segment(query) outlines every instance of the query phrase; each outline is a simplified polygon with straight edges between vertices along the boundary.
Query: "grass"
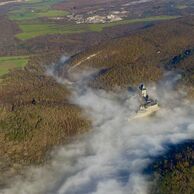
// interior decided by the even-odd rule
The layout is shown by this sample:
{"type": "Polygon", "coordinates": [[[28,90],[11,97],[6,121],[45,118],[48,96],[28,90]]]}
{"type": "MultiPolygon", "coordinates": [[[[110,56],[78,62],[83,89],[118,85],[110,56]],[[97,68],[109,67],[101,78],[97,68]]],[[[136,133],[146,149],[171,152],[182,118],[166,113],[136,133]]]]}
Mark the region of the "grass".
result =
{"type": "Polygon", "coordinates": [[[124,20],[116,22],[111,23],[99,24],[92,24],[90,25],[90,29],[93,31],[99,31],[99,32],[103,30],[104,28],[108,27],[112,27],[117,25],[134,24],[134,23],[149,22],[156,21],[169,20],[178,18],[180,16],[176,16],[160,15],[162,16],[157,16],[141,18],[132,19],[124,20]]]}
{"type": "Polygon", "coordinates": [[[9,71],[10,70],[16,68],[22,68],[26,65],[28,61],[28,57],[26,56],[14,56],[12,57],[0,57],[0,76],[1,76],[8,73],[9,71]]]}
{"type": "Polygon", "coordinates": [[[55,24],[44,24],[38,23],[40,24],[20,24],[20,28],[23,32],[16,35],[16,37],[22,40],[25,40],[33,38],[39,36],[43,35],[60,34],[66,34],[79,33],[88,31],[87,26],[83,25],[67,25],[63,26],[55,24]]]}
{"type": "Polygon", "coordinates": [[[39,18],[46,17],[50,18],[55,17],[63,17],[69,14],[65,11],[53,10],[52,5],[62,0],[29,0],[24,4],[22,4],[18,10],[13,10],[9,12],[9,16],[11,20],[17,21],[18,24],[22,32],[16,35],[17,39],[26,40],[39,36],[49,35],[56,34],[72,34],[86,32],[101,32],[104,28],[111,27],[118,25],[131,24],[143,22],[149,22],[163,20],[168,20],[177,18],[179,16],[165,16],[167,15],[148,17],[143,18],[129,19],[125,20],[111,23],[101,24],[74,24],[76,23],[61,25],[55,23],[45,22],[41,22],[39,18]]]}
{"type": "Polygon", "coordinates": [[[68,13],[68,12],[56,10],[42,9],[31,10],[27,9],[22,9],[18,10],[10,12],[9,16],[11,20],[18,21],[27,20],[31,20],[43,17],[49,17],[47,18],[58,17],[63,17],[67,15],[68,13]]]}
{"type": "Polygon", "coordinates": [[[178,9],[185,9],[189,6],[182,4],[177,4],[176,7],[178,9]]]}
{"type": "Polygon", "coordinates": [[[69,24],[63,25],[51,24],[47,24],[39,22],[28,23],[23,21],[24,22],[19,23],[20,29],[23,31],[15,36],[21,40],[25,40],[33,38],[39,36],[43,35],[60,34],[72,34],[86,32],[90,31],[97,32],[101,32],[104,28],[108,27],[112,27],[118,25],[131,24],[143,22],[148,22],[166,20],[175,19],[179,17],[180,16],[168,16],[162,15],[164,16],[157,16],[144,18],[130,19],[117,22],[102,24],[69,24]]]}
{"type": "Polygon", "coordinates": [[[63,17],[67,15],[68,13],[69,12],[58,10],[53,10],[51,6],[56,3],[62,1],[60,0],[43,0],[45,1],[39,0],[29,0],[25,3],[20,5],[19,9],[13,10],[8,13],[10,19],[15,21],[32,20],[37,19],[43,17],[49,17],[47,18],[54,17],[63,17]]]}

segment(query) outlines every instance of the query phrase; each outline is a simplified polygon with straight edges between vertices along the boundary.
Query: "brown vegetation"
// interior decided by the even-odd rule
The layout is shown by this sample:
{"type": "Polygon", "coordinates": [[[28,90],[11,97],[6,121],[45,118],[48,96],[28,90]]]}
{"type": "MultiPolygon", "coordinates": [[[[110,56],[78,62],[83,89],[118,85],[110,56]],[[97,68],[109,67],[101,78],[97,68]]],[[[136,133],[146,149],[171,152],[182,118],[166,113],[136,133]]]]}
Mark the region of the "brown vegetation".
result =
{"type": "MultiPolygon", "coordinates": [[[[135,85],[143,81],[144,82],[157,81],[163,74],[165,70],[164,66],[172,60],[174,56],[181,54],[187,49],[192,49],[194,46],[194,42],[193,38],[194,34],[194,27],[193,29],[194,21],[192,16],[187,18],[183,18],[163,23],[141,31],[140,32],[130,36],[112,40],[106,43],[96,46],[91,49],[76,56],[72,60],[71,65],[72,71],[79,71],[84,68],[93,67],[99,69],[109,69],[104,73],[98,75],[92,83],[95,86],[111,88],[117,85],[125,88],[128,85],[135,85]],[[94,57],[89,57],[95,55],[94,57]]],[[[193,76],[194,72],[192,69],[194,66],[193,59],[193,55],[181,61],[176,65],[175,69],[182,69],[186,74],[186,71],[190,71],[190,73],[186,80],[192,85],[193,83],[193,76]]]]}
{"type": "MultiPolygon", "coordinates": [[[[68,141],[70,137],[78,135],[88,130],[91,122],[82,116],[82,112],[80,108],[68,102],[68,100],[71,94],[65,86],[58,84],[52,77],[44,76],[44,66],[38,66],[41,58],[41,63],[48,64],[49,57],[43,56],[41,57],[33,57],[29,65],[23,70],[14,70],[5,76],[0,85],[0,153],[1,157],[0,170],[1,175],[0,184],[7,182],[6,178],[10,178],[21,170],[25,166],[31,164],[40,164],[45,161],[46,154],[53,146],[63,144],[68,141]],[[35,63],[37,59],[39,63],[35,63]]],[[[50,54],[50,59],[53,57],[50,54]]]]}
{"type": "Polygon", "coordinates": [[[8,20],[8,18],[4,16],[0,16],[0,35],[0,56],[4,55],[5,53],[7,54],[11,53],[10,52],[18,42],[14,37],[16,33],[20,32],[20,30],[17,26],[17,25],[12,22],[8,20]]]}
{"type": "MultiPolygon", "coordinates": [[[[15,38],[15,35],[20,32],[19,26],[14,22],[9,20],[8,17],[0,15],[0,26],[1,24],[0,32],[1,36],[0,37],[0,56],[17,55],[29,55],[52,52],[54,53],[58,53],[70,55],[73,55],[88,48],[101,42],[105,41],[131,33],[146,26],[145,24],[139,24],[129,25],[117,26],[103,30],[101,33],[94,32],[80,33],[81,34],[63,35],[60,34],[56,35],[47,35],[34,38],[29,40],[23,41],[15,38]]],[[[60,24],[64,26],[64,23],[60,24]]]]}
{"type": "MultiPolygon", "coordinates": [[[[19,28],[5,18],[1,18],[0,22],[6,24],[0,31],[3,37],[0,41],[4,46],[0,46],[0,55],[33,54],[27,67],[23,70],[15,70],[4,77],[0,85],[0,152],[1,158],[0,169],[1,177],[10,177],[18,171],[25,165],[42,163],[45,159],[46,154],[53,146],[65,143],[69,137],[76,135],[88,130],[90,123],[87,119],[82,116],[80,108],[69,103],[68,100],[71,94],[66,87],[59,84],[51,77],[45,76],[44,71],[44,65],[57,61],[62,53],[75,53],[90,46],[106,40],[103,44],[95,46],[73,57],[70,66],[73,72],[82,70],[88,67],[107,70],[95,77],[90,84],[94,87],[99,87],[111,89],[117,86],[123,87],[132,86],[143,82],[158,81],[165,71],[164,66],[175,56],[179,55],[187,49],[194,49],[194,22],[193,17],[189,17],[163,23],[150,28],[147,28],[135,34],[117,39],[109,40],[130,31],[131,27],[117,27],[103,31],[101,34],[95,33],[66,36],[61,36],[54,35],[36,38],[26,42],[22,42],[14,38],[14,35],[19,28]],[[8,34],[7,28],[11,31],[8,34]]],[[[182,69],[184,82],[193,89],[194,77],[194,60],[193,55],[179,62],[175,69],[182,69]]],[[[0,185],[4,181],[0,179],[0,185]]]]}
{"type": "Polygon", "coordinates": [[[152,167],[154,171],[156,180],[155,184],[152,189],[151,193],[156,194],[193,194],[194,190],[194,146],[193,142],[186,142],[181,145],[175,146],[174,146],[163,156],[157,159],[157,161],[152,164],[152,167]]]}

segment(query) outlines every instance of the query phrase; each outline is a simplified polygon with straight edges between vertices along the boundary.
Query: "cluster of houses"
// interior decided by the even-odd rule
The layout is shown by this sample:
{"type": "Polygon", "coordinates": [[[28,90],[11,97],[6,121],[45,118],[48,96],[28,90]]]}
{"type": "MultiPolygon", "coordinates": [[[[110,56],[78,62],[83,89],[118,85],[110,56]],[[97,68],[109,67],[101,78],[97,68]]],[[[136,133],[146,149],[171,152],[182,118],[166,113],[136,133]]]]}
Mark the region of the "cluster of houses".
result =
{"type": "Polygon", "coordinates": [[[111,12],[107,15],[93,15],[85,16],[80,14],[78,15],[79,14],[75,15],[73,14],[66,16],[68,17],[70,21],[74,21],[78,24],[85,23],[94,23],[92,24],[99,23],[109,23],[124,20],[122,19],[128,16],[128,12],[126,11],[113,11],[111,12]]]}

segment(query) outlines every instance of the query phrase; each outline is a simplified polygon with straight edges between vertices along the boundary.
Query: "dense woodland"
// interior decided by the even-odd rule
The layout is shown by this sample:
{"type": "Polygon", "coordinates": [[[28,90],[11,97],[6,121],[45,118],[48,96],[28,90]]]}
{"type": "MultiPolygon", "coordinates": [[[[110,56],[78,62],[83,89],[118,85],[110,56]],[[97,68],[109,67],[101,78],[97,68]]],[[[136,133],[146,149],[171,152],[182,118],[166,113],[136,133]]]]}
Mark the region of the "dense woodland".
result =
{"type": "Polygon", "coordinates": [[[156,158],[154,162],[150,165],[150,169],[148,169],[155,173],[154,174],[154,182],[155,182],[153,187],[151,193],[156,194],[189,194],[193,194],[194,192],[194,142],[192,141],[188,141],[178,145],[170,145],[168,151],[163,156],[156,158]]]}
{"type": "MultiPolygon", "coordinates": [[[[41,68],[40,61],[35,64],[35,59],[33,58],[25,69],[21,70],[15,70],[4,76],[4,77],[0,85],[0,146],[1,144],[0,152],[1,158],[0,168],[1,174],[0,185],[6,184],[8,178],[11,178],[27,165],[32,164],[41,164],[46,161],[48,151],[54,146],[66,143],[70,137],[84,133],[89,129],[90,123],[87,119],[82,116],[80,108],[68,102],[68,100],[71,94],[64,86],[59,84],[52,78],[44,75],[45,70],[43,65],[41,68]]],[[[45,60],[44,64],[48,63],[48,56],[41,56],[41,63],[45,60]]],[[[50,56],[54,61],[53,56],[50,56]]]]}
{"type": "MultiPolygon", "coordinates": [[[[76,66],[71,73],[79,71],[91,67],[99,70],[99,74],[89,82],[91,87],[102,88],[111,90],[118,86],[122,87],[135,86],[143,81],[147,82],[158,81],[162,76],[165,71],[169,70],[167,65],[172,65],[171,71],[178,70],[183,74],[182,84],[186,85],[192,94],[194,81],[194,56],[193,52],[194,44],[194,17],[183,18],[158,24],[147,28],[141,24],[133,26],[119,26],[105,30],[101,33],[87,33],[79,35],[53,35],[35,38],[28,41],[22,41],[15,38],[15,34],[20,30],[17,25],[4,16],[0,16],[0,21],[2,25],[0,29],[0,55],[31,55],[28,64],[24,69],[18,70],[13,70],[2,78],[0,86],[0,156],[1,161],[0,166],[0,172],[1,174],[0,185],[4,185],[6,180],[19,172],[25,165],[34,164],[40,164],[45,162],[47,154],[54,145],[58,145],[66,143],[70,137],[80,134],[90,129],[90,121],[83,117],[81,108],[69,103],[69,98],[72,94],[65,86],[58,83],[52,78],[45,75],[45,66],[53,62],[57,62],[62,54],[75,54],[81,50],[85,50],[79,54],[73,56],[69,65],[70,68],[76,66]],[[128,34],[140,28],[142,29],[137,33],[128,34]],[[87,58],[95,54],[95,57],[87,58]],[[88,48],[92,45],[96,45],[91,48],[88,48]]],[[[168,193],[169,194],[189,194],[193,192],[193,143],[183,147],[182,151],[176,151],[172,158],[161,159],[161,163],[155,165],[154,171],[159,175],[156,184],[160,189],[156,190],[158,194],[168,193]],[[165,168],[164,174],[159,170],[165,168]],[[173,160],[173,164],[169,161],[173,160]]],[[[66,75],[66,68],[60,75],[66,75]]]]}
{"type": "Polygon", "coordinates": [[[193,17],[180,19],[159,24],[134,34],[134,35],[113,40],[97,46],[95,46],[91,49],[75,56],[74,57],[71,62],[72,67],[76,66],[76,68],[72,68],[72,71],[78,71],[81,69],[88,68],[107,69],[100,74],[90,83],[96,87],[101,87],[109,89],[113,88],[115,84],[122,87],[134,86],[143,81],[151,82],[156,81],[161,78],[164,72],[169,70],[167,66],[171,63],[171,70],[178,70],[182,72],[184,82],[187,86],[192,88],[194,79],[193,63],[194,59],[193,51],[194,45],[194,27],[193,29],[194,22],[193,17]]]}
{"type": "MultiPolygon", "coordinates": [[[[193,100],[194,92],[194,38],[194,21],[193,17],[189,17],[167,22],[152,27],[130,36],[117,39],[101,45],[96,46],[89,50],[75,56],[71,62],[72,71],[76,72],[90,67],[94,68],[101,69],[100,73],[91,82],[91,87],[103,88],[112,90],[116,86],[125,87],[134,86],[143,81],[151,82],[156,81],[162,78],[164,72],[169,71],[176,71],[182,74],[182,80],[179,85],[186,87],[189,91],[189,95],[193,100]]],[[[150,192],[154,194],[194,194],[194,179],[193,174],[194,164],[193,141],[170,147],[168,152],[159,158],[149,167],[152,171],[155,183],[152,187],[150,192]]],[[[64,70],[65,75],[66,70],[64,70]]]]}

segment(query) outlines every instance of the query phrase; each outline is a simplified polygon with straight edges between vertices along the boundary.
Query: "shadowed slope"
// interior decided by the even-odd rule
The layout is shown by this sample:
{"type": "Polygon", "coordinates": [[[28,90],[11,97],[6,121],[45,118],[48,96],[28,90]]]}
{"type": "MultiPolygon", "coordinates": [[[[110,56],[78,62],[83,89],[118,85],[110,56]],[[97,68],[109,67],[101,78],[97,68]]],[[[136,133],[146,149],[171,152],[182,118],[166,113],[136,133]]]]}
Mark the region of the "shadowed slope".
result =
{"type": "MultiPolygon", "coordinates": [[[[82,69],[95,68],[99,69],[104,68],[109,70],[102,74],[100,74],[92,81],[92,85],[96,87],[112,88],[117,85],[122,87],[126,87],[129,85],[136,85],[142,81],[147,82],[159,80],[165,70],[164,66],[176,56],[182,54],[185,50],[194,48],[194,21],[192,16],[187,18],[183,18],[163,23],[129,36],[113,40],[95,47],[73,57],[68,71],[74,72],[78,72],[82,69]]],[[[194,65],[192,61],[194,57],[191,54],[191,56],[181,61],[177,64],[175,69],[179,69],[185,72],[192,69],[194,65]]],[[[189,83],[193,84],[193,70],[189,76],[189,83]]]]}

